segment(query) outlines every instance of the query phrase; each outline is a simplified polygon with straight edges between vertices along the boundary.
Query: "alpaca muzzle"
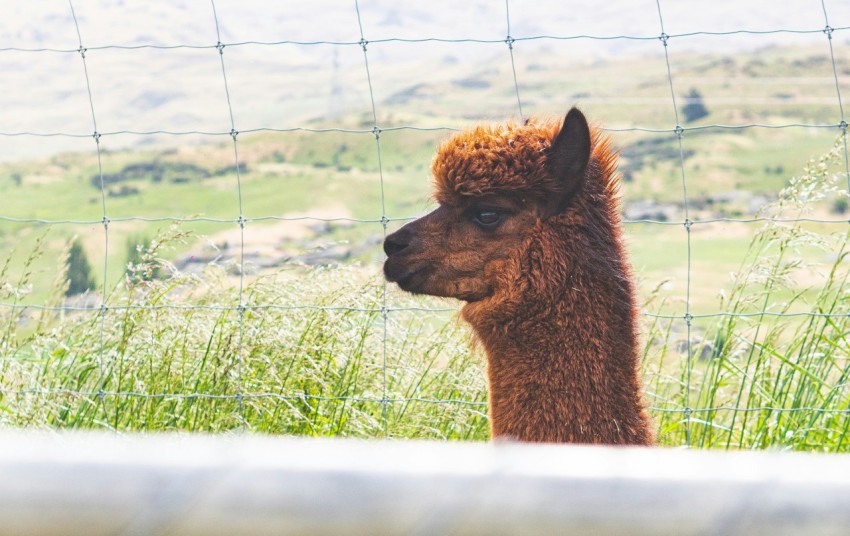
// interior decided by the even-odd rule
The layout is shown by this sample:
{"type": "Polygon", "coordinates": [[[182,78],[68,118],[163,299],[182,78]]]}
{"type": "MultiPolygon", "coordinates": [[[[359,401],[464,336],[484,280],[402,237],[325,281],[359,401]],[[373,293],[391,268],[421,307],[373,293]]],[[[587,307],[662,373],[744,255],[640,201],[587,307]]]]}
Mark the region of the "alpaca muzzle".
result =
{"type": "Polygon", "coordinates": [[[416,291],[411,283],[421,268],[409,257],[413,249],[411,246],[414,236],[407,224],[396,232],[389,235],[385,238],[383,246],[384,251],[387,256],[383,269],[385,277],[389,282],[397,283],[404,291],[416,291]]]}

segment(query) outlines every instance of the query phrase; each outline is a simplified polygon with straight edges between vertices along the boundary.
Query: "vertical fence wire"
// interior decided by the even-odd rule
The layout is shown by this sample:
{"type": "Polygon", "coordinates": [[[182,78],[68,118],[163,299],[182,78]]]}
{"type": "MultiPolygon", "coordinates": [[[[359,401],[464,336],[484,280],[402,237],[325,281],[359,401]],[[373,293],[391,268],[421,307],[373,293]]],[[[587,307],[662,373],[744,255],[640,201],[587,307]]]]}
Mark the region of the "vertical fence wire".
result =
{"type": "Polygon", "coordinates": [[[219,55],[223,84],[230,123],[230,134],[232,142],[237,191],[238,207],[238,221],[240,237],[240,249],[238,267],[239,276],[238,281],[238,304],[237,308],[238,320],[237,347],[234,366],[236,370],[236,398],[241,424],[245,424],[245,415],[243,401],[243,361],[244,319],[246,310],[244,301],[245,243],[245,221],[243,205],[242,187],[237,137],[239,133],[236,128],[227,77],[224,56],[225,46],[222,42],[219,21],[214,0],[210,0],[215,27],[217,41],[216,46],[219,55]]]}
{"type": "Polygon", "coordinates": [[[106,317],[108,310],[106,303],[108,289],[109,221],[107,210],[106,197],[102,160],[102,154],[100,142],[101,136],[98,129],[94,103],[86,58],[86,49],[83,42],[76,14],[72,0],[69,0],[69,6],[79,44],[79,52],[82,62],[85,77],[86,91],[91,114],[93,129],[92,137],[96,145],[96,151],[102,213],[101,223],[103,227],[104,239],[103,274],[101,289],[101,302],[99,308],[99,332],[98,361],[100,378],[99,385],[98,398],[102,411],[106,413],[105,397],[107,380],[105,350],[105,331],[106,317]]]}
{"type": "MultiPolygon", "coordinates": [[[[359,0],[355,0],[355,9],[360,39],[359,44],[363,52],[365,73],[368,86],[373,128],[372,132],[375,138],[381,201],[381,216],[380,220],[384,239],[386,238],[389,220],[387,216],[381,145],[381,129],[379,124],[368,57],[368,42],[365,37],[361,16],[359,0]]],[[[385,278],[382,282],[381,297],[382,349],[381,361],[382,367],[382,395],[381,399],[383,432],[385,437],[389,435],[389,397],[387,351],[388,327],[388,308],[387,283],[385,278]]]]}
{"type": "Polygon", "coordinates": [[[844,109],[833,43],[833,35],[835,30],[831,27],[827,10],[825,0],[821,0],[821,6],[823,11],[825,26],[824,33],[828,39],[830,58],[832,73],[834,79],[838,106],[840,117],[839,127],[841,132],[842,143],[844,152],[844,161],[847,191],[850,195],[850,153],[848,152],[847,129],[847,124],[844,109]]]}
{"type": "Polygon", "coordinates": [[[687,184],[685,168],[685,159],[682,139],[684,131],[681,125],[669,55],[669,36],[665,30],[660,0],[656,0],[656,4],[661,32],[659,38],[663,46],[667,77],[675,122],[675,133],[677,138],[679,167],[681,178],[684,212],[685,218],[683,223],[686,234],[686,248],[687,252],[686,263],[686,275],[685,308],[683,319],[686,325],[685,359],[686,373],[686,382],[684,398],[683,416],[685,425],[686,448],[691,446],[691,429],[690,425],[692,409],[690,400],[692,359],[693,355],[692,346],[692,332],[691,297],[692,253],[691,232],[692,222],[690,217],[687,184]]]}
{"type": "Polygon", "coordinates": [[[514,50],[515,40],[512,36],[511,28],[510,5],[510,0],[505,0],[506,29],[507,33],[505,41],[509,49],[511,64],[511,70],[513,78],[513,83],[515,91],[520,121],[524,119],[522,104],[517,76],[514,54],[514,50]]]}

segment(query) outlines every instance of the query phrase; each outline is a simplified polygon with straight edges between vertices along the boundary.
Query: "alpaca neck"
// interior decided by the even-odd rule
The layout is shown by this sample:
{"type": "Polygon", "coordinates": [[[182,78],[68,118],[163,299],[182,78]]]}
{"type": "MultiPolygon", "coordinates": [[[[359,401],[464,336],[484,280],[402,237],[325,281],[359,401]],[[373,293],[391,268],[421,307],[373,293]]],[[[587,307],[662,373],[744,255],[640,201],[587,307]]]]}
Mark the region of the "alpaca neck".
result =
{"type": "Polygon", "coordinates": [[[607,294],[593,291],[599,282],[591,279],[571,285],[555,300],[522,307],[522,301],[488,308],[490,312],[499,311],[498,318],[475,310],[473,303],[463,311],[484,346],[488,362],[491,429],[494,436],[526,441],[594,443],[607,444],[652,444],[653,438],[641,396],[636,331],[629,283],[618,292],[606,289],[610,300],[599,299],[607,294]]]}

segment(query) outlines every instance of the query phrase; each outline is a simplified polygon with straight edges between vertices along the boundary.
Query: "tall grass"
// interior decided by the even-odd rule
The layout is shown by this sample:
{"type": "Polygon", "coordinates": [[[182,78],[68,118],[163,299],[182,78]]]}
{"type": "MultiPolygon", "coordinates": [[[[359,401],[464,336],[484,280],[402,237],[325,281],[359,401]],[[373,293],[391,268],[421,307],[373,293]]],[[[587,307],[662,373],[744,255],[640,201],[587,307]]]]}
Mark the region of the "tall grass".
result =
{"type": "Polygon", "coordinates": [[[646,353],[648,388],[654,404],[661,437],[666,444],[715,448],[773,448],[828,451],[847,451],[850,407],[850,358],[850,318],[848,308],[848,227],[814,222],[830,202],[847,195],[846,184],[838,185],[843,174],[834,173],[836,166],[843,163],[843,146],[838,143],[830,152],[807,166],[802,176],[792,179],[776,201],[761,212],[766,221],[755,235],[727,292],[720,293],[719,315],[693,320],[702,321],[701,338],[686,345],[692,351],[677,354],[670,344],[676,319],[654,320],[649,324],[649,341],[646,353]]]}
{"type": "MultiPolygon", "coordinates": [[[[178,227],[170,227],[149,246],[121,283],[105,295],[106,308],[58,313],[64,294],[64,273],[58,273],[48,308],[33,310],[21,305],[30,287],[29,269],[13,280],[6,265],[0,271],[0,300],[13,306],[0,308],[0,425],[20,427],[103,428],[118,430],[251,431],[269,433],[374,437],[487,439],[486,385],[481,357],[469,347],[469,334],[453,316],[425,310],[445,303],[392,294],[386,311],[383,282],[363,268],[288,269],[246,281],[241,293],[231,277],[232,267],[211,265],[200,276],[180,273],[162,259],[162,250],[187,238],[178,227]]],[[[766,219],[719,300],[717,315],[693,316],[692,340],[681,343],[683,318],[646,315],[645,377],[647,393],[662,444],[712,448],[778,448],[848,452],[848,416],[850,412],[850,318],[848,308],[847,230],[799,220],[820,210],[841,193],[833,167],[842,161],[838,146],[792,181],[763,215],[766,219]]],[[[660,310],[666,298],[661,290],[647,297],[646,311],[660,310]]],[[[26,267],[40,254],[37,247],[26,267]]]]}
{"type": "MultiPolygon", "coordinates": [[[[133,267],[123,282],[106,297],[107,308],[65,314],[37,327],[31,336],[8,336],[0,369],[3,392],[0,399],[0,423],[11,426],[205,431],[243,430],[274,433],[376,437],[434,437],[454,439],[485,438],[487,430],[484,381],[477,358],[470,353],[462,327],[434,313],[389,311],[384,328],[383,285],[354,268],[319,269],[296,275],[285,270],[246,283],[239,309],[239,289],[228,280],[229,267],[212,265],[198,277],[170,270],[165,278],[148,282],[149,263],[164,263],[148,250],[141,265],[133,267]]],[[[25,326],[23,310],[3,311],[8,326],[25,326]]],[[[150,246],[157,249],[182,237],[173,229],[150,246]]],[[[399,302],[397,307],[423,304],[399,302]]]]}

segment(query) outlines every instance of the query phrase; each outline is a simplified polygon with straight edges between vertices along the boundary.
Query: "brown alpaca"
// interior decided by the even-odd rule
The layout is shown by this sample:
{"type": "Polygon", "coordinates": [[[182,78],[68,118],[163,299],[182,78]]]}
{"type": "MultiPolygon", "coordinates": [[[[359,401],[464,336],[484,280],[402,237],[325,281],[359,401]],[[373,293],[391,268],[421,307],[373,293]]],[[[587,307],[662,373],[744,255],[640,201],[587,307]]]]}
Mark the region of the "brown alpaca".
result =
{"type": "Polygon", "coordinates": [[[622,241],[617,197],[616,154],[600,131],[591,131],[583,114],[573,107],[563,122],[531,121],[523,125],[481,127],[455,135],[440,146],[432,166],[439,208],[387,237],[384,246],[388,258],[383,269],[388,280],[411,292],[456,298],[466,302],[461,313],[483,345],[487,358],[492,436],[527,441],[649,445],[655,442],[641,393],[636,311],[633,284],[622,241]]]}

